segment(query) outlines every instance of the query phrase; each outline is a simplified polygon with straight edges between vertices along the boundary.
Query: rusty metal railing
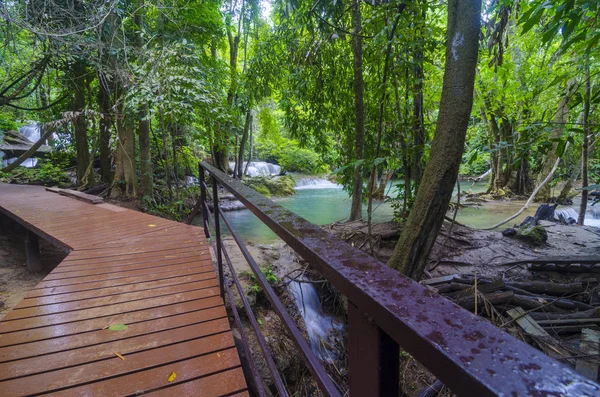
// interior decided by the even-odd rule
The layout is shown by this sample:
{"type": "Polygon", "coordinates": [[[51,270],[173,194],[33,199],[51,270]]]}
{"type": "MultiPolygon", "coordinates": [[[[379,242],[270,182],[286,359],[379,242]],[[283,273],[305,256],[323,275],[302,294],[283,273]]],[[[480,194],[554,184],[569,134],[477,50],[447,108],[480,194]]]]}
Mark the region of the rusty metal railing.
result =
{"type": "Polygon", "coordinates": [[[218,201],[218,184],[230,192],[267,226],[322,275],[348,299],[348,331],[349,387],[351,396],[397,396],[399,391],[399,345],[409,353],[455,393],[467,396],[600,396],[600,386],[546,355],[394,270],[272,201],[206,163],[200,163],[199,168],[201,196],[190,216],[189,221],[202,210],[205,234],[209,237],[211,222],[216,235],[211,241],[217,257],[222,297],[227,296],[244,343],[244,355],[250,359],[250,382],[254,384],[259,395],[264,395],[264,387],[253,363],[252,358],[229,287],[224,281],[223,255],[230,272],[278,392],[282,396],[288,395],[286,389],[237,278],[229,257],[221,242],[219,221],[223,220],[274,309],[281,318],[321,390],[328,396],[339,396],[340,392],[330,378],[272,289],[249,252],[220,209],[218,201]],[[207,198],[206,172],[212,181],[214,223],[211,218],[207,198]]]}

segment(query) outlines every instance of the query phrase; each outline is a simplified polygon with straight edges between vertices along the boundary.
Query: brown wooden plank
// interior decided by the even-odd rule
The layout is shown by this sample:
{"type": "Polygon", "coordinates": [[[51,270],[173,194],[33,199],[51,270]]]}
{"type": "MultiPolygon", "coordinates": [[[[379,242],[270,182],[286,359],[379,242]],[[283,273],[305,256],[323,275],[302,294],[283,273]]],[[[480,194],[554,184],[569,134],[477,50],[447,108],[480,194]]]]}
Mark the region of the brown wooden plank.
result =
{"type": "Polygon", "coordinates": [[[76,270],[84,270],[89,268],[93,269],[99,266],[104,266],[113,262],[117,262],[121,265],[126,265],[146,262],[151,262],[166,259],[171,259],[189,256],[203,252],[208,251],[208,247],[203,246],[197,247],[193,246],[188,248],[178,249],[176,251],[170,250],[166,250],[154,252],[149,252],[139,253],[133,256],[117,256],[119,255],[99,258],[90,258],[74,260],[70,261],[64,260],[53,270],[53,273],[57,273],[76,270]]]}
{"type": "Polygon", "coordinates": [[[227,315],[223,306],[208,308],[160,318],[152,318],[135,323],[128,323],[126,330],[116,332],[110,331],[106,328],[78,334],[36,341],[24,344],[0,347],[0,362],[6,362],[79,348],[132,337],[200,323],[226,317],[227,315]]]}
{"type": "Polygon", "coordinates": [[[113,305],[128,302],[132,302],[152,298],[156,298],[181,293],[213,288],[218,287],[216,280],[205,287],[197,283],[188,283],[172,286],[168,286],[145,291],[126,293],[104,297],[93,298],[71,302],[27,308],[19,310],[13,310],[4,317],[1,321],[6,321],[54,314],[81,310],[113,305]]]}
{"type": "Polygon", "coordinates": [[[204,274],[210,274],[211,277],[216,277],[214,270],[202,265],[201,267],[187,268],[182,270],[165,273],[152,274],[118,279],[99,282],[93,282],[81,284],[76,284],[60,287],[50,287],[46,288],[40,287],[31,291],[26,295],[30,298],[57,295],[61,294],[93,290],[115,286],[130,285],[140,283],[144,283],[157,280],[164,280],[177,277],[204,274]]]}
{"type": "Polygon", "coordinates": [[[215,353],[207,358],[200,357],[166,365],[145,371],[69,389],[52,394],[57,397],[68,396],[87,396],[120,397],[124,395],[146,394],[153,390],[165,387],[173,389],[173,393],[167,392],[168,389],[164,389],[167,396],[181,396],[173,387],[188,381],[196,382],[186,387],[192,387],[195,396],[207,397],[227,395],[227,392],[221,392],[222,389],[228,389],[245,388],[243,373],[240,367],[222,372],[218,372],[226,368],[234,366],[238,357],[232,358],[228,361],[214,359],[219,357],[215,353]],[[178,375],[172,383],[168,383],[168,378],[173,371],[178,375]]]}
{"type": "MultiPolygon", "coordinates": [[[[35,357],[0,364],[0,380],[6,380],[51,371],[103,360],[117,358],[115,352],[125,357],[131,353],[138,352],[210,336],[210,335],[221,334],[219,338],[211,338],[210,343],[217,343],[217,349],[234,346],[227,318],[223,318],[207,322],[130,338],[111,341],[93,346],[87,346],[72,350],[64,351],[43,356],[43,358],[35,357]]],[[[0,391],[5,385],[0,381],[0,391]]],[[[72,375],[78,373],[73,370],[72,375]]]]}
{"type": "Polygon", "coordinates": [[[180,270],[196,268],[212,268],[212,265],[204,261],[190,261],[192,262],[182,264],[168,265],[164,266],[158,270],[154,268],[120,272],[121,273],[108,274],[104,274],[84,277],[64,279],[59,280],[43,281],[38,284],[38,288],[50,288],[66,286],[80,284],[127,278],[145,275],[151,275],[168,274],[168,273],[180,270]]]}
{"type": "Polygon", "coordinates": [[[104,266],[98,266],[94,269],[75,270],[67,272],[61,272],[57,273],[53,272],[46,277],[43,281],[63,280],[71,278],[79,278],[103,274],[116,274],[127,271],[157,268],[173,265],[190,263],[203,262],[207,264],[211,264],[212,260],[209,252],[206,250],[199,253],[187,257],[153,261],[152,262],[144,261],[141,263],[123,266],[119,263],[110,263],[104,266]]]}
{"type": "Polygon", "coordinates": [[[147,394],[153,397],[158,397],[162,396],[166,397],[175,396],[182,397],[187,396],[194,397],[200,395],[204,397],[214,397],[226,395],[237,392],[246,388],[244,376],[241,368],[237,368],[211,376],[197,379],[187,382],[179,383],[169,387],[157,390],[147,394]]]}
{"type": "Polygon", "coordinates": [[[0,336],[0,346],[13,346],[31,342],[80,334],[106,329],[106,327],[112,324],[128,324],[128,325],[153,319],[166,318],[180,314],[222,306],[223,302],[220,296],[206,299],[189,301],[178,303],[173,305],[147,309],[134,312],[117,314],[112,316],[92,319],[68,324],[69,325],[58,325],[19,331],[0,336]]]}
{"type": "Polygon", "coordinates": [[[93,308],[85,310],[41,316],[33,318],[21,319],[5,321],[0,321],[0,334],[4,334],[22,330],[60,324],[65,324],[93,318],[107,317],[129,312],[155,307],[163,306],[190,300],[196,300],[214,297],[219,295],[219,289],[215,288],[209,288],[200,290],[181,293],[160,297],[145,299],[140,301],[128,302],[117,304],[107,307],[93,308]]]}
{"type": "Polygon", "coordinates": [[[13,310],[19,310],[25,308],[63,303],[107,296],[123,294],[134,292],[150,290],[167,286],[191,283],[197,283],[199,288],[205,288],[211,286],[217,286],[216,275],[210,272],[189,276],[176,277],[143,283],[133,284],[129,284],[121,286],[110,287],[88,291],[78,292],[34,298],[26,298],[17,305],[13,310]]]}

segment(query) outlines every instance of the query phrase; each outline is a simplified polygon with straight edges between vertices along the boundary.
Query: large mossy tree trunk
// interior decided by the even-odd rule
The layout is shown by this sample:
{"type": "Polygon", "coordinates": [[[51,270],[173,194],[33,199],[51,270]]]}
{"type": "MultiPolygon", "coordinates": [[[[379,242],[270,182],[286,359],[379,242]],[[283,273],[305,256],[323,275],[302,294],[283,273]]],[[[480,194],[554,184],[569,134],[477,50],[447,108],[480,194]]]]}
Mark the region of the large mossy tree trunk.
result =
{"type": "Polygon", "coordinates": [[[420,278],[425,270],[430,252],[444,219],[457,177],[463,151],[467,128],[472,108],[475,71],[477,62],[481,17],[481,0],[450,0],[448,4],[448,19],[445,69],[440,107],[435,136],[433,140],[429,158],[417,194],[414,205],[388,264],[415,280],[420,278]]]}
{"type": "Polygon", "coordinates": [[[85,97],[86,91],[86,66],[83,60],[77,59],[71,66],[71,84],[73,92],[73,97],[71,109],[76,115],[73,121],[75,143],[77,163],[76,171],[77,177],[77,184],[81,186],[90,162],[90,157],[87,130],[87,120],[85,114],[86,101],[85,97]]]}
{"type": "MultiPolygon", "coordinates": [[[[360,0],[352,0],[352,38],[354,81],[355,127],[354,152],[355,160],[362,160],[364,155],[365,123],[364,101],[363,96],[364,89],[363,72],[363,53],[361,31],[361,21],[360,0]]],[[[349,220],[352,221],[362,218],[362,205],[363,185],[362,168],[359,164],[354,171],[351,210],[349,220]]]]}

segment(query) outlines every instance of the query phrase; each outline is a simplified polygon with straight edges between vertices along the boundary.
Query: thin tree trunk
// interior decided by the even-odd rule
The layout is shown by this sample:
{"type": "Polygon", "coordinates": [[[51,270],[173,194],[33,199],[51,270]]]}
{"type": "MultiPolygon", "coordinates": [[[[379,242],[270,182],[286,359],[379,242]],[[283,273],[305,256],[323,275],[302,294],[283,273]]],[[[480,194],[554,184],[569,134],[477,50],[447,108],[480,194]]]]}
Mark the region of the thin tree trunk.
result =
{"type": "MultiPolygon", "coordinates": [[[[413,93],[413,129],[414,161],[413,168],[414,180],[417,187],[419,186],[422,176],[422,159],[425,143],[424,110],[423,83],[424,78],[423,65],[423,48],[417,47],[414,52],[413,57],[413,76],[414,80],[413,93]]],[[[420,6],[423,7],[422,18],[425,19],[426,15],[425,3],[421,3],[420,6]]],[[[417,29],[417,36],[422,35],[421,29],[417,29]]],[[[426,22],[422,21],[423,25],[426,22]]]]}
{"type": "MultiPolygon", "coordinates": [[[[405,192],[403,200],[403,214],[407,211],[408,204],[411,194],[411,180],[412,176],[411,167],[408,155],[406,140],[404,133],[400,133],[399,136],[400,146],[402,154],[402,161],[404,176],[404,186],[405,192]]],[[[396,76],[394,76],[394,84],[395,100],[397,117],[401,120],[403,118],[401,110],[400,102],[398,81],[396,76]]]]}
{"type": "Polygon", "coordinates": [[[237,178],[242,180],[243,172],[243,163],[245,150],[251,123],[252,123],[252,116],[250,106],[246,113],[246,117],[243,134],[240,143],[239,152],[237,162],[238,163],[237,168],[237,178]]]}
{"type": "MultiPolygon", "coordinates": [[[[555,140],[560,138],[564,129],[564,124],[567,120],[569,111],[568,105],[572,96],[576,81],[573,79],[568,82],[568,86],[564,96],[560,100],[554,119],[554,125],[549,138],[555,140]]],[[[537,181],[538,187],[545,176],[549,174],[551,169],[557,158],[556,152],[557,144],[555,143],[543,160],[543,164],[538,175],[537,181]]],[[[551,193],[550,184],[545,184],[539,191],[534,200],[538,202],[548,202],[551,197],[551,193]]]]}
{"type": "MultiPolygon", "coordinates": [[[[153,170],[151,156],[150,135],[148,115],[148,105],[145,103],[140,105],[139,110],[139,139],[140,161],[141,182],[139,194],[143,196],[153,196],[153,170]]],[[[144,15],[145,9],[144,0],[138,0],[138,7],[135,13],[135,21],[139,31],[136,38],[136,44],[140,53],[141,62],[143,60],[142,54],[143,48],[143,39],[144,15]]]]}
{"type": "Polygon", "coordinates": [[[77,162],[77,166],[76,170],[77,176],[77,184],[80,185],[88,167],[89,163],[89,149],[87,131],[87,121],[84,113],[86,104],[85,95],[85,83],[86,67],[84,61],[80,60],[76,60],[71,68],[71,78],[73,93],[74,95],[71,110],[77,114],[73,121],[75,142],[77,162]]]}
{"type": "Polygon", "coordinates": [[[113,121],[113,113],[111,107],[111,101],[109,89],[111,83],[107,79],[106,74],[99,72],[98,74],[99,90],[99,100],[98,98],[100,112],[99,129],[99,140],[100,168],[101,180],[106,183],[111,182],[111,150],[110,146],[111,132],[111,128],[113,121]]]}
{"type": "Polygon", "coordinates": [[[587,210],[588,192],[585,188],[587,188],[589,182],[588,179],[588,155],[590,128],[589,121],[590,107],[591,87],[590,76],[589,55],[586,54],[585,65],[585,95],[584,100],[583,135],[581,162],[582,186],[581,202],[579,210],[578,225],[584,225],[585,219],[585,215],[587,210]]]}
{"type": "MultiPolygon", "coordinates": [[[[354,155],[356,161],[362,160],[364,155],[364,137],[365,131],[364,127],[365,119],[363,94],[364,88],[362,59],[363,55],[361,32],[361,23],[360,0],[352,0],[352,41],[354,64],[354,82],[355,116],[355,146],[354,155]]],[[[351,210],[349,220],[352,221],[362,218],[362,204],[363,188],[362,167],[358,164],[354,171],[351,210]]]]}
{"type": "Polygon", "coordinates": [[[481,17],[481,0],[450,0],[448,4],[448,17],[446,59],[443,85],[435,136],[431,148],[429,161],[426,165],[414,205],[388,264],[391,267],[399,270],[415,280],[421,277],[426,267],[430,252],[444,219],[455,185],[462,156],[468,123],[472,109],[475,72],[477,62],[481,17]]]}

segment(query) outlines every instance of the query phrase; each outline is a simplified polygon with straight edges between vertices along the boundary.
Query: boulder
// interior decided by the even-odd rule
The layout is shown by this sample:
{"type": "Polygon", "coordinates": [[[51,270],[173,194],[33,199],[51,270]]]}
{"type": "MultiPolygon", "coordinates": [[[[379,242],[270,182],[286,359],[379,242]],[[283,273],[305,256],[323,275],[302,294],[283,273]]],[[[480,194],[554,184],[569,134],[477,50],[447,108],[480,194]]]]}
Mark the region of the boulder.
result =
{"type": "Polygon", "coordinates": [[[548,240],[548,236],[545,228],[541,226],[536,226],[524,225],[519,227],[519,229],[516,234],[516,238],[529,243],[533,245],[539,246],[543,244],[548,240]]]}

